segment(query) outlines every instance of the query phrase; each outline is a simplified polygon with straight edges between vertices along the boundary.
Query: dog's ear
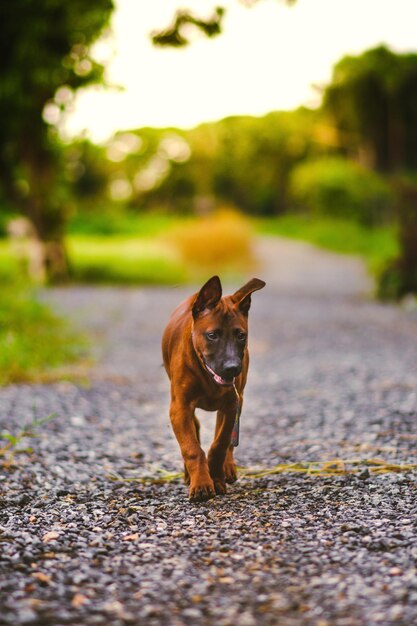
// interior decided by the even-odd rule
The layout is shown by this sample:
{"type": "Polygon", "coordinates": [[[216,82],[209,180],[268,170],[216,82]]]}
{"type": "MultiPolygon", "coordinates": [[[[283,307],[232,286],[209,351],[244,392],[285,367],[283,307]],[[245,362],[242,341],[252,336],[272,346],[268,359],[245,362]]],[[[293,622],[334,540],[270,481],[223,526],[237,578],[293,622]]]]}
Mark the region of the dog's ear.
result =
{"type": "Polygon", "coordinates": [[[258,278],[253,278],[236,292],[233,294],[232,299],[235,305],[244,315],[248,315],[251,303],[251,295],[254,291],[262,289],[266,283],[258,278]]]}
{"type": "Polygon", "coordinates": [[[196,318],[204,309],[213,309],[222,297],[222,288],[220,280],[218,276],[213,276],[202,287],[196,297],[193,304],[192,311],[193,317],[196,318]]]}

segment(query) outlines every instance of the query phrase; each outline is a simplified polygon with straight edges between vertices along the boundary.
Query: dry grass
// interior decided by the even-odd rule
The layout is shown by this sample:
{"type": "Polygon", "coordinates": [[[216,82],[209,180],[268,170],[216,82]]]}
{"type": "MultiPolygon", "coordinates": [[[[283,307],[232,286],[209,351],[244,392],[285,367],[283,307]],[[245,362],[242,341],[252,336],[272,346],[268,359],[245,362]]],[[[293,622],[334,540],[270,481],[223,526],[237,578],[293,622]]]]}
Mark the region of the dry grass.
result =
{"type": "MultiPolygon", "coordinates": [[[[325,477],[352,474],[362,474],[366,469],[370,474],[403,473],[417,470],[417,463],[408,463],[398,464],[378,458],[370,459],[335,459],[328,461],[299,462],[295,463],[280,464],[267,468],[256,467],[252,468],[239,467],[239,477],[253,480],[279,474],[291,473],[325,477]]],[[[126,477],[113,473],[107,477],[115,481],[159,484],[180,480],[183,476],[182,472],[170,472],[161,468],[152,468],[152,473],[139,476],[126,477]]]]}
{"type": "Polygon", "coordinates": [[[202,271],[223,274],[228,273],[235,274],[244,273],[254,266],[254,256],[252,250],[252,238],[253,234],[250,222],[241,215],[231,210],[221,210],[212,215],[198,219],[175,229],[169,234],[169,242],[178,252],[183,261],[192,274],[200,275],[202,271]]]}
{"type": "Polygon", "coordinates": [[[329,461],[321,462],[302,462],[286,464],[281,464],[268,468],[240,468],[242,477],[250,478],[254,479],[282,473],[297,473],[309,475],[330,476],[352,474],[359,474],[367,470],[370,474],[397,473],[401,473],[417,469],[417,463],[409,464],[398,464],[378,458],[366,459],[351,459],[345,460],[337,458],[329,461]]]}

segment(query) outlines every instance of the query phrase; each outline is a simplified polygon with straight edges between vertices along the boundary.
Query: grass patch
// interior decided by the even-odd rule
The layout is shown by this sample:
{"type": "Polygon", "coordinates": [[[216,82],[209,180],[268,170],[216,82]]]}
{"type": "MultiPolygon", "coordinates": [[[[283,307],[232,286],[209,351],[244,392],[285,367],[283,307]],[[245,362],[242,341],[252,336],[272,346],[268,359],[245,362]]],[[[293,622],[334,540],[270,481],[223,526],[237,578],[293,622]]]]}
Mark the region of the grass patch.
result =
{"type": "MultiPolygon", "coordinates": [[[[302,240],[339,253],[362,255],[372,273],[378,274],[388,261],[398,255],[398,244],[394,226],[368,228],[353,221],[331,218],[315,218],[299,215],[286,215],[281,217],[250,220],[236,212],[223,211],[203,218],[188,218],[163,215],[123,216],[89,222],[82,220],[77,226],[73,222],[67,241],[73,281],[82,283],[146,285],[168,285],[205,280],[210,274],[219,273],[224,280],[239,280],[253,270],[255,263],[252,251],[253,234],[275,235],[302,240]]],[[[0,239],[0,280],[11,282],[22,275],[23,268],[14,255],[9,242],[0,239]]]]}
{"type": "Polygon", "coordinates": [[[375,274],[385,265],[386,261],[396,256],[398,252],[398,246],[395,228],[393,226],[387,227],[377,227],[369,228],[352,221],[328,218],[312,218],[300,215],[286,215],[280,217],[260,220],[256,220],[256,229],[259,234],[275,235],[307,241],[320,247],[340,253],[361,255],[365,260],[370,270],[375,274]]]}
{"type": "MultiPolygon", "coordinates": [[[[251,246],[253,230],[250,221],[236,213],[225,212],[205,218],[176,217],[160,215],[122,216],[112,222],[108,216],[101,223],[81,221],[75,229],[74,223],[66,239],[71,271],[71,280],[77,283],[144,285],[171,285],[206,280],[210,273],[220,273],[225,280],[239,277],[251,268],[253,261],[251,246]],[[94,232],[95,227],[100,231],[100,227],[103,232],[94,232]]],[[[17,260],[12,246],[5,240],[0,240],[0,280],[12,282],[21,277],[24,270],[24,262],[17,260]]]]}
{"type": "Polygon", "coordinates": [[[171,215],[152,213],[135,214],[126,212],[114,213],[105,211],[101,213],[83,214],[73,217],[69,222],[67,231],[69,235],[94,236],[104,236],[108,237],[120,235],[145,238],[159,236],[171,228],[176,226],[181,222],[185,223],[193,218],[181,217],[171,215]]]}
{"type": "MultiPolygon", "coordinates": [[[[67,240],[73,279],[77,282],[139,284],[178,284],[206,279],[212,273],[221,273],[225,280],[239,277],[253,265],[254,261],[251,248],[253,232],[251,223],[245,218],[234,212],[224,212],[201,218],[173,218],[165,216],[147,216],[139,220],[142,230],[133,234],[93,235],[70,235],[67,240]]],[[[129,223],[133,228],[134,222],[129,217],[129,223]]]]}
{"type": "Polygon", "coordinates": [[[185,282],[187,278],[186,271],[183,265],[172,250],[167,245],[160,241],[152,241],[136,236],[125,236],[119,235],[110,237],[96,236],[79,236],[69,236],[67,242],[71,265],[72,277],[76,282],[138,284],[176,284],[185,282]]]}
{"type": "Polygon", "coordinates": [[[26,290],[4,285],[1,290],[2,294],[0,301],[0,384],[7,384],[19,382],[41,380],[46,374],[50,375],[52,369],[77,360],[86,352],[86,340],[79,334],[71,330],[66,322],[53,314],[48,307],[37,300],[33,293],[26,290]]]}
{"type": "Polygon", "coordinates": [[[21,277],[23,269],[17,257],[14,253],[11,245],[9,241],[5,239],[0,239],[0,283],[9,283],[14,282],[21,277]]]}

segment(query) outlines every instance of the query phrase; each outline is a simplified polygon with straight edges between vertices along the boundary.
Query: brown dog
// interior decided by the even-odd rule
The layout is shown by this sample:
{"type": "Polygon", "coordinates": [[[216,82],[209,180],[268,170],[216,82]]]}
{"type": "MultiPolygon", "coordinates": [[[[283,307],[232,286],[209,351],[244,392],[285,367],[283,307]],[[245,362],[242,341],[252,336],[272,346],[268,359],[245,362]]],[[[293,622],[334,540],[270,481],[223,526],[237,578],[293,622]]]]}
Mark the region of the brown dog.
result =
{"type": "Polygon", "coordinates": [[[238,444],[238,425],[249,361],[247,345],[248,317],[252,293],[264,287],[265,281],[254,278],[232,295],[223,297],[220,279],[214,275],[200,290],[175,309],[165,330],[162,342],[164,365],[171,382],[171,395],[170,418],[185,463],[185,481],[190,484],[190,500],[203,501],[226,492],[226,482],[234,482],[237,477],[232,448],[238,444]],[[212,411],[217,410],[217,416],[214,440],[210,448],[207,459],[200,445],[199,423],[195,415],[196,408],[212,411]]]}

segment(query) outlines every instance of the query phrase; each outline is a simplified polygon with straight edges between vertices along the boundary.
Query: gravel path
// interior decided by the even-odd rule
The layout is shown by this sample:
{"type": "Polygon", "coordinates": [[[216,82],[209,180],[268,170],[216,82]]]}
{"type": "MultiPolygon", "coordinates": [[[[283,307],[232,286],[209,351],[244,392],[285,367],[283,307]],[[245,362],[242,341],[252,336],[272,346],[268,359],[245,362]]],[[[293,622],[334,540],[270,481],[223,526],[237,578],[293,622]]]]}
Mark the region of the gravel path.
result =
{"type": "MultiPolygon", "coordinates": [[[[60,625],[269,626],[409,626],[417,622],[417,470],[373,474],[362,463],[357,474],[316,475],[288,472],[257,478],[241,478],[227,493],[205,504],[190,504],[182,482],[151,484],[128,480],[165,471],[181,471],[179,451],[168,422],[168,382],[161,366],[160,335],[170,311],[191,289],[70,288],[50,291],[46,297],[99,338],[90,384],[17,385],[0,389],[0,428],[16,432],[22,425],[55,412],[56,417],[38,429],[41,437],[21,443],[33,446],[33,453],[15,455],[15,467],[0,469],[0,624],[15,626],[35,624],[60,625]]],[[[251,364],[237,457],[241,465],[262,468],[309,461],[331,461],[380,459],[393,464],[416,463],[417,419],[417,313],[380,305],[363,297],[371,285],[357,260],[338,257],[301,244],[267,240],[258,251],[266,267],[256,272],[268,281],[267,288],[254,296],[251,314],[251,364]]],[[[203,414],[203,444],[208,444],[213,425],[212,414],[203,414]]]]}

